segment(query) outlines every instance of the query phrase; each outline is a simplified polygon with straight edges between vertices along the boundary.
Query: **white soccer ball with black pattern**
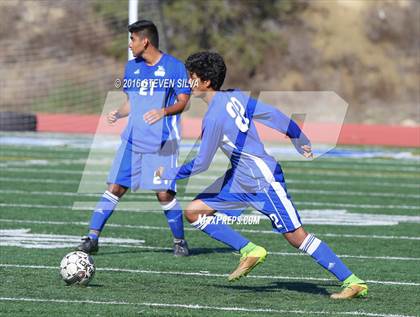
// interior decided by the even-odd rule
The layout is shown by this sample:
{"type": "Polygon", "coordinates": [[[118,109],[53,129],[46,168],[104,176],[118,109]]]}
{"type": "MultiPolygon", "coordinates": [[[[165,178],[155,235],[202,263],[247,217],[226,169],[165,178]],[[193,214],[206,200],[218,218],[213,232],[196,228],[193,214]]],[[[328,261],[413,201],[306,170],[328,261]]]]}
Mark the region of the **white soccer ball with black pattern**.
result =
{"type": "Polygon", "coordinates": [[[94,276],[95,272],[95,267],[93,259],[91,256],[84,252],[78,251],[74,251],[64,256],[60,264],[60,274],[64,281],[69,285],[73,284],[77,284],[86,286],[91,281],[94,276]]]}

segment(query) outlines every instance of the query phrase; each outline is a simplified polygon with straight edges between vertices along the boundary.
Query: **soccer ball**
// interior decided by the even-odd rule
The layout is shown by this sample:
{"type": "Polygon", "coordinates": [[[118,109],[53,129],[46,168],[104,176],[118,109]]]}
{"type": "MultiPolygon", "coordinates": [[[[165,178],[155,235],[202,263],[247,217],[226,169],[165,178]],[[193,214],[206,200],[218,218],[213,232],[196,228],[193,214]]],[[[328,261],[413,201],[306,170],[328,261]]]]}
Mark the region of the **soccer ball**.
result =
{"type": "Polygon", "coordinates": [[[65,255],[60,264],[60,274],[63,280],[69,285],[73,284],[77,284],[85,286],[91,281],[94,276],[95,272],[95,267],[93,259],[91,256],[84,252],[79,251],[75,251],[65,255]]]}

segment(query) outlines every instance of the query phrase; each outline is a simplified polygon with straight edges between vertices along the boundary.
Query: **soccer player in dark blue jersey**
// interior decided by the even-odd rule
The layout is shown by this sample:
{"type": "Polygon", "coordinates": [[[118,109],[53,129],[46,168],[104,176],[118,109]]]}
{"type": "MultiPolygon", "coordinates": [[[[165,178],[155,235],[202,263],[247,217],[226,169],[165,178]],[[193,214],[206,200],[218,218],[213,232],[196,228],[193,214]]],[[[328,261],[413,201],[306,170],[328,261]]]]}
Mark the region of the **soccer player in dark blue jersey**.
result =
{"type": "Polygon", "coordinates": [[[271,220],[274,230],[282,234],[291,245],[310,255],[315,261],[334,275],[343,283],[343,291],[330,297],[340,299],[366,296],[368,288],[365,282],[353,274],[329,247],[326,243],[304,230],[298,213],[287,191],[284,176],[280,165],[273,157],[267,154],[257,132],[254,121],[258,121],[285,134],[289,137],[299,153],[308,158],[312,158],[311,143],[295,122],[273,107],[250,97],[237,90],[220,91],[226,72],[226,67],[222,57],[216,53],[202,52],[191,55],[186,62],[186,66],[194,83],[192,90],[193,96],[202,98],[209,106],[202,122],[201,144],[197,156],[191,161],[177,168],[160,167],[156,173],[162,180],[171,180],[182,179],[207,170],[219,147],[230,160],[231,168],[191,202],[185,212],[185,216],[192,225],[217,240],[222,242],[240,252],[242,256],[239,266],[229,275],[229,280],[233,281],[245,276],[256,266],[265,260],[267,252],[263,247],[254,244],[221,221],[214,221],[216,211],[230,215],[232,211],[241,212],[250,206],[267,216],[271,220]]]}
{"type": "Polygon", "coordinates": [[[172,56],[160,51],[157,27],[151,21],[141,20],[128,26],[131,40],[129,46],[135,59],[128,61],[126,65],[123,86],[124,91],[127,95],[127,101],[117,110],[108,113],[108,122],[112,124],[120,118],[128,116],[128,123],[121,136],[122,142],[115,158],[107,180],[108,188],[101,198],[92,214],[88,236],[84,237],[82,242],[77,249],[89,253],[98,251],[98,238],[106,223],[121,198],[130,187],[134,191],[139,188],[154,190],[165,214],[174,239],[174,255],[179,256],[185,256],[189,253],[187,244],[184,238],[184,232],[182,210],[175,197],[176,191],[175,182],[163,181],[155,177],[154,172],[159,166],[176,168],[178,155],[178,143],[180,139],[180,114],[184,109],[189,99],[190,91],[187,72],[183,63],[172,56]]]}

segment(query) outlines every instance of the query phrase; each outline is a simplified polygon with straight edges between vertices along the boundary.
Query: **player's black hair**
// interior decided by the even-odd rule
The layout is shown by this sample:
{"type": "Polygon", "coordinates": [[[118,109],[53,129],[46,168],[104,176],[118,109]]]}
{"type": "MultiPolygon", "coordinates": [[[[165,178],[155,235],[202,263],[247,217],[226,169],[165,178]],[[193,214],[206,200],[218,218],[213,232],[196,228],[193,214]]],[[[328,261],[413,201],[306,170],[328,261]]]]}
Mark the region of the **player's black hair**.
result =
{"type": "Polygon", "coordinates": [[[159,48],[159,38],[158,31],[156,26],[153,22],[146,20],[140,20],[134,23],[133,23],[128,26],[128,31],[131,33],[141,33],[139,34],[145,37],[146,37],[155,48],[159,48]]]}
{"type": "Polygon", "coordinates": [[[202,80],[210,80],[211,84],[209,85],[215,90],[219,90],[223,83],[226,75],[226,66],[222,56],[214,52],[210,52],[204,51],[202,52],[194,53],[187,58],[185,62],[185,66],[190,73],[194,73],[202,80]]]}

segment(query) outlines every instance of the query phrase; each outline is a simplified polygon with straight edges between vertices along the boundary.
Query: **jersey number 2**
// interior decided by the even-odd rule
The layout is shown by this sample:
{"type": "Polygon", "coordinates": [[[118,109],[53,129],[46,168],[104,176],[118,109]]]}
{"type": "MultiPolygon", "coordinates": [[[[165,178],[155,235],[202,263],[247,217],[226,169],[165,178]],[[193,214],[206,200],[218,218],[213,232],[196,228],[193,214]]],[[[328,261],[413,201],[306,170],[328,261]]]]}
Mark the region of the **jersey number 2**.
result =
{"type": "Polygon", "coordinates": [[[271,219],[273,224],[278,228],[282,228],[283,227],[280,223],[280,221],[276,214],[269,214],[269,218],[271,219]]]}
{"type": "Polygon", "coordinates": [[[231,101],[226,104],[226,109],[230,116],[234,119],[235,119],[235,123],[241,132],[247,132],[249,128],[249,119],[245,117],[245,109],[244,107],[237,98],[231,96],[230,100],[231,101]]]}

